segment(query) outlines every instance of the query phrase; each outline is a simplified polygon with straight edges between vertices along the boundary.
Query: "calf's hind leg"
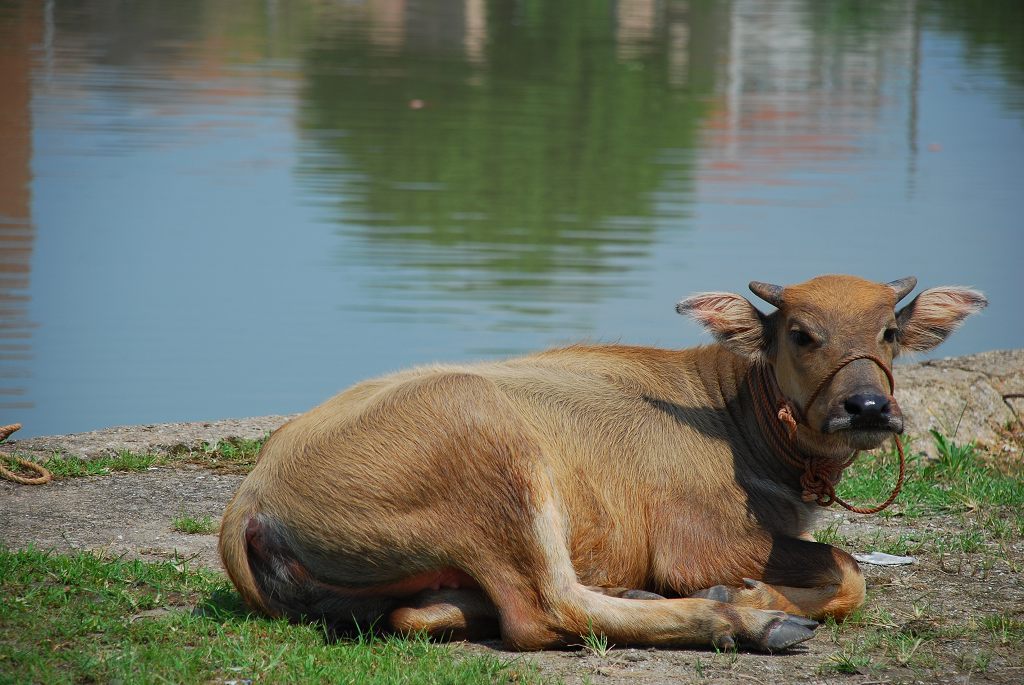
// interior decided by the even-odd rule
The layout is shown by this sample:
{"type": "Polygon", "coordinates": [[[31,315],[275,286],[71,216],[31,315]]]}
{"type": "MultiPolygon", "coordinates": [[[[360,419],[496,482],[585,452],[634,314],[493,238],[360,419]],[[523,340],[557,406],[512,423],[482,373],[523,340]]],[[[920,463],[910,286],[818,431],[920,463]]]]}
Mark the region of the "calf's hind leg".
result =
{"type": "Polygon", "coordinates": [[[761,578],[745,578],[743,588],[719,585],[701,591],[692,596],[728,602],[736,605],[761,609],[779,610],[818,619],[830,616],[841,620],[863,604],[865,596],[865,582],[857,561],[844,551],[829,545],[788,537],[775,537],[770,555],[761,578]]]}
{"type": "Polygon", "coordinates": [[[390,613],[388,623],[393,630],[405,634],[422,632],[433,638],[456,640],[489,638],[499,636],[499,615],[496,607],[482,591],[471,589],[442,589],[421,592],[390,613]]]}
{"type": "MultiPolygon", "coordinates": [[[[446,589],[426,590],[407,600],[391,612],[388,618],[388,626],[397,632],[405,634],[421,632],[435,639],[468,640],[496,637],[500,634],[499,615],[497,608],[482,591],[471,589],[446,589]]],[[[618,587],[608,588],[587,586],[589,590],[608,596],[639,600],[665,599],[660,595],[645,591],[618,587]]]]}

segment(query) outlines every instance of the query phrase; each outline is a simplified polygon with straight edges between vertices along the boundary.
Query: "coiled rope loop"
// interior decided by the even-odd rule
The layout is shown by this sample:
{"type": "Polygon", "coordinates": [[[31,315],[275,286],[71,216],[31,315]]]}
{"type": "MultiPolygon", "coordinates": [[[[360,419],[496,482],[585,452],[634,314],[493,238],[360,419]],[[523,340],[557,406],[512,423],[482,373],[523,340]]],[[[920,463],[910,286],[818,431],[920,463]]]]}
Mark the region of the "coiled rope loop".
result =
{"type": "MultiPolygon", "coordinates": [[[[0,455],[0,476],[13,482],[28,485],[35,485],[44,484],[52,480],[52,474],[43,466],[32,461],[13,456],[7,457],[0,455]],[[25,477],[8,469],[3,463],[6,458],[11,459],[25,469],[38,473],[39,477],[25,477]]],[[[21,428],[21,424],[12,424],[0,427],[0,443],[7,439],[10,435],[21,428]]]]}

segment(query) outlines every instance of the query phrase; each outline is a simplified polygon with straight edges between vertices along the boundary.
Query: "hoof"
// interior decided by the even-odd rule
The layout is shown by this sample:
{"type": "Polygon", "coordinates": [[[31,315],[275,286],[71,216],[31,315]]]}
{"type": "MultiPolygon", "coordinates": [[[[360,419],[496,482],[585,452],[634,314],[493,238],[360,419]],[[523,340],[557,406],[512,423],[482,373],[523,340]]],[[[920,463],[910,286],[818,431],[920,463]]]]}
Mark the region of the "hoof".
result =
{"type": "Polygon", "coordinates": [[[712,646],[717,650],[722,651],[731,651],[736,649],[736,644],[734,639],[729,633],[715,638],[712,642],[712,646]]]}
{"type": "Polygon", "coordinates": [[[723,585],[717,585],[694,593],[689,597],[705,599],[727,603],[732,601],[732,589],[723,585]]]}
{"type": "Polygon", "coordinates": [[[625,592],[620,596],[623,598],[637,600],[656,600],[665,599],[665,597],[656,593],[633,589],[625,592]]]}
{"type": "Polygon", "coordinates": [[[782,651],[811,638],[814,634],[814,630],[819,624],[815,621],[794,615],[788,615],[769,626],[759,646],[764,650],[769,652],[782,651]]]}
{"type": "Polygon", "coordinates": [[[790,621],[808,628],[815,631],[820,625],[818,621],[801,616],[791,614],[787,614],[786,618],[790,621]]]}

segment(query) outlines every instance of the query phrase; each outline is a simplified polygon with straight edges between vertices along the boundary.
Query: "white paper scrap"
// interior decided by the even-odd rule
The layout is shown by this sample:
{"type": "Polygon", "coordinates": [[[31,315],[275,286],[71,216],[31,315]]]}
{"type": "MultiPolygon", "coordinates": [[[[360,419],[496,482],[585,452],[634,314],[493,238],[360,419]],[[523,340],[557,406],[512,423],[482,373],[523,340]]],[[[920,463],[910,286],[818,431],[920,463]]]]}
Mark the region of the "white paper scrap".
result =
{"type": "Polygon", "coordinates": [[[852,555],[858,562],[863,563],[886,566],[907,565],[913,564],[917,562],[916,558],[912,556],[900,556],[892,555],[880,552],[872,552],[867,554],[861,553],[855,553],[852,555]]]}

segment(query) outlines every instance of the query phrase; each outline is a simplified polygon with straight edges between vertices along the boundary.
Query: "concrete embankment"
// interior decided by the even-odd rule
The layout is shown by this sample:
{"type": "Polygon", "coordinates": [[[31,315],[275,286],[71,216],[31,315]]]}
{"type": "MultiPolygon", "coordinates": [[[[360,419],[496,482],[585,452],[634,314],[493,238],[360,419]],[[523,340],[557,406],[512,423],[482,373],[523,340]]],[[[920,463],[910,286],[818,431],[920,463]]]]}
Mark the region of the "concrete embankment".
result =
{"type": "MultiPolygon", "coordinates": [[[[1013,452],[1020,448],[1005,437],[1007,428],[1020,420],[1024,407],[1024,348],[934,360],[912,364],[898,364],[895,369],[896,395],[907,419],[907,433],[924,438],[930,428],[934,428],[961,441],[975,440],[989,449],[1013,452]]],[[[13,452],[41,459],[48,458],[58,451],[67,456],[76,456],[87,459],[126,450],[137,452],[166,453],[184,449],[199,449],[204,444],[230,438],[259,438],[288,420],[290,416],[267,416],[241,419],[118,427],[83,433],[8,441],[0,447],[0,452],[13,452]]],[[[918,440],[919,449],[930,449],[931,440],[918,440]]]]}

